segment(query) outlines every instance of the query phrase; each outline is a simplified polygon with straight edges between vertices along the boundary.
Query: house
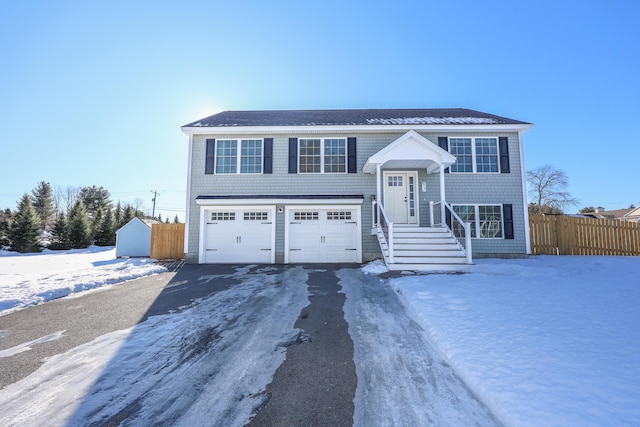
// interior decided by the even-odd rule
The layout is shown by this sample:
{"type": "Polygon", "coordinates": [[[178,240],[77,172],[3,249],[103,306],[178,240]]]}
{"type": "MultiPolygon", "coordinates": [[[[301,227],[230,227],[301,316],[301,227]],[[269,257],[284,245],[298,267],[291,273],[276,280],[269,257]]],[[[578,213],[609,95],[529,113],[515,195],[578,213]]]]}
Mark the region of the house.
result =
{"type": "Polygon", "coordinates": [[[636,222],[638,221],[638,217],[640,217],[640,210],[633,208],[629,208],[612,210],[608,211],[601,207],[598,207],[592,212],[585,213],[585,215],[598,219],[618,220],[636,222]]]}
{"type": "Polygon", "coordinates": [[[116,257],[150,257],[151,233],[151,228],[153,223],[158,221],[145,220],[135,217],[128,222],[116,231],[116,257]]]}
{"type": "Polygon", "coordinates": [[[529,123],[467,109],[351,109],[340,110],[225,111],[183,126],[182,130],[189,138],[185,258],[190,263],[306,263],[341,262],[358,263],[382,257],[390,269],[455,270],[472,263],[473,257],[525,257],[530,251],[522,135],[533,126],[529,123]]]}
{"type": "Polygon", "coordinates": [[[635,222],[640,223],[640,208],[631,208],[630,211],[623,215],[624,216],[619,219],[621,220],[631,222],[635,222]]]}

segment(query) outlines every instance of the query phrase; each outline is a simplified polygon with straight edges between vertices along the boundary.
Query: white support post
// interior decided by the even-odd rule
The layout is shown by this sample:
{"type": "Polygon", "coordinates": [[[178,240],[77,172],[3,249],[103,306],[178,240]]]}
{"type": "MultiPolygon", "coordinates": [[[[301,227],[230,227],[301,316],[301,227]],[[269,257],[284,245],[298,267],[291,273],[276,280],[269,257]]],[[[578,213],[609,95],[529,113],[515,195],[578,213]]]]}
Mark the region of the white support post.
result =
{"type": "Polygon", "coordinates": [[[445,220],[445,206],[444,202],[446,201],[445,186],[444,167],[441,165],[439,173],[440,181],[440,201],[442,202],[440,206],[441,214],[441,218],[440,220],[443,225],[446,221],[445,220]]]}
{"type": "Polygon", "coordinates": [[[381,165],[377,163],[376,168],[376,204],[378,211],[377,220],[378,218],[378,224],[381,224],[381,217],[380,206],[382,202],[381,193],[381,175],[380,173],[381,169],[381,165]]]}
{"type": "Polygon", "coordinates": [[[389,240],[388,244],[389,258],[389,264],[391,264],[394,262],[393,235],[393,223],[389,221],[388,226],[388,232],[389,240]]]}
{"type": "Polygon", "coordinates": [[[471,242],[470,223],[468,222],[464,222],[465,236],[465,242],[466,256],[467,264],[472,264],[472,253],[471,242]]]}
{"type": "Polygon", "coordinates": [[[430,227],[433,227],[434,225],[434,203],[433,201],[429,201],[429,209],[430,223],[430,227]]]}

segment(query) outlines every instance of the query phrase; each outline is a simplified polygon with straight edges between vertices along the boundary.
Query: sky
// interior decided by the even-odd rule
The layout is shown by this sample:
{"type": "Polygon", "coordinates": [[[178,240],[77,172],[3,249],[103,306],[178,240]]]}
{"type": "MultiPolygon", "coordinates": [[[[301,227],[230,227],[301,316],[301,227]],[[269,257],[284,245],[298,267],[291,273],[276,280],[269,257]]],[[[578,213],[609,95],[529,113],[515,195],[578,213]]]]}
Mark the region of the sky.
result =
{"type": "Polygon", "coordinates": [[[640,205],[640,194],[635,177],[640,150],[633,127],[640,114],[640,4],[637,0],[587,1],[399,1],[394,2],[350,1],[298,2],[294,1],[244,2],[198,1],[165,2],[139,1],[41,1],[15,2],[0,0],[0,208],[16,209],[19,198],[45,180],[55,188],[97,185],[109,190],[114,202],[137,204],[148,214],[153,210],[153,191],[157,191],[155,214],[184,220],[188,139],[179,127],[223,110],[359,108],[469,108],[535,124],[524,136],[526,169],[530,170],[548,164],[564,171],[570,180],[567,189],[580,202],[574,209],[598,205],[610,210],[640,205]]]}

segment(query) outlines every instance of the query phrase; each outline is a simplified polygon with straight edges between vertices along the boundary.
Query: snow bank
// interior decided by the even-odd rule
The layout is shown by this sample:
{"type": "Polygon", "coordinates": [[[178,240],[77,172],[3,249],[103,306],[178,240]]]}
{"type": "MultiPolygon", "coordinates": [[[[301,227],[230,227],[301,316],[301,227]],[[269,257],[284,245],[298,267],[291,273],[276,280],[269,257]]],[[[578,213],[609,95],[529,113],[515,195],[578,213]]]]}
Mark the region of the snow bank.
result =
{"type": "Polygon", "coordinates": [[[154,274],[167,271],[165,267],[159,265],[153,260],[145,258],[123,259],[116,259],[114,247],[93,247],[66,251],[46,251],[35,254],[21,254],[13,252],[0,251],[0,316],[7,313],[79,292],[119,283],[154,274]]]}
{"type": "Polygon", "coordinates": [[[598,426],[607,425],[640,425],[640,358],[637,353],[640,348],[640,259],[629,257],[562,257],[541,256],[523,260],[478,260],[470,275],[423,275],[398,278],[389,282],[457,373],[504,423],[521,426],[560,425],[598,426]]]}

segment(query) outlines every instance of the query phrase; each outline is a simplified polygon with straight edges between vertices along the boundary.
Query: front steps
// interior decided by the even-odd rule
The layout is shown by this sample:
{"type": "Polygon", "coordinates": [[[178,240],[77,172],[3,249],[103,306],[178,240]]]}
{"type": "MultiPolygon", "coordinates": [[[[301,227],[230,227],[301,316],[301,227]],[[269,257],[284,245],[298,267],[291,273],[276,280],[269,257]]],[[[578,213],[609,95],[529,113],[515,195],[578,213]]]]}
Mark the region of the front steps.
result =
{"type": "Polygon", "coordinates": [[[447,227],[420,227],[408,225],[393,225],[393,263],[389,258],[389,248],[382,230],[378,228],[376,232],[387,267],[391,270],[440,271],[465,271],[469,265],[467,261],[465,249],[460,244],[447,227]]]}

